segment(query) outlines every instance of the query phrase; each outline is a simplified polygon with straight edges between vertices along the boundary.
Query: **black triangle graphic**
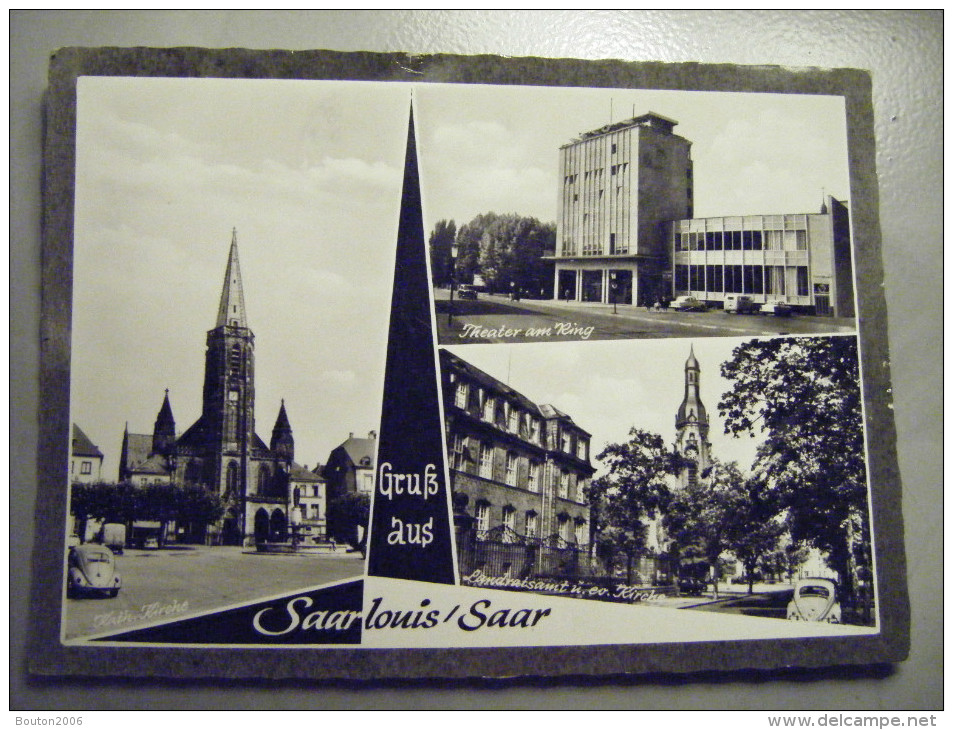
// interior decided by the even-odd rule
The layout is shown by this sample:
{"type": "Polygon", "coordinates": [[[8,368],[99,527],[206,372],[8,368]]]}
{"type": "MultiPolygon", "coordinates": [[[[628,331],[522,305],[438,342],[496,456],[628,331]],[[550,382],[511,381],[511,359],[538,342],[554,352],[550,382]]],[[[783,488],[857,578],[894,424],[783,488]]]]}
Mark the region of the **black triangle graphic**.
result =
{"type": "Polygon", "coordinates": [[[190,618],[176,620],[158,625],[97,637],[96,641],[121,642],[230,645],[317,644],[357,644],[361,643],[363,579],[323,588],[314,589],[190,618]]]}
{"type": "Polygon", "coordinates": [[[455,582],[449,499],[445,477],[443,439],[428,274],[415,141],[414,115],[411,107],[398,236],[377,463],[378,469],[372,512],[368,556],[368,575],[451,584],[455,582]]]}

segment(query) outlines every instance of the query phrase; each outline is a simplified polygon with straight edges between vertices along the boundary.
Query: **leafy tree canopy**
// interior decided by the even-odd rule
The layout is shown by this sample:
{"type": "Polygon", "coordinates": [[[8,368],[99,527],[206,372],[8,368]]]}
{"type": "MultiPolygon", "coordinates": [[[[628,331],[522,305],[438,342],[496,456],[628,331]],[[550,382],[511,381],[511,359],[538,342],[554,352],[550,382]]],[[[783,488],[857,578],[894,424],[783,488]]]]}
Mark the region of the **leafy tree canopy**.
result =
{"type": "Polygon", "coordinates": [[[868,540],[867,493],[857,340],[851,336],[751,340],[734,349],[732,359],[723,364],[720,373],[734,384],[717,405],[728,433],[767,433],[767,438],[759,449],[754,472],[775,491],[779,507],[786,509],[792,539],[817,547],[828,555],[828,562],[843,578],[848,578],[853,544],[857,539],[868,540]],[[854,528],[859,522],[862,535],[854,528]]]}

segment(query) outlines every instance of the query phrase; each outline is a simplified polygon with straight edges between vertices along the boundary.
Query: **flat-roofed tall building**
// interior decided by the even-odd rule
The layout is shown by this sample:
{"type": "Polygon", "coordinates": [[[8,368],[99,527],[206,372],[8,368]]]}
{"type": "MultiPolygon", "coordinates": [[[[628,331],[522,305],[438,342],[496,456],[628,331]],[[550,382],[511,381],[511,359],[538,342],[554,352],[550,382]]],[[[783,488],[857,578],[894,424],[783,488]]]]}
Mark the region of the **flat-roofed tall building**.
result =
{"type": "Polygon", "coordinates": [[[560,173],[562,181],[558,210],[555,261],[555,298],[573,301],[647,305],[669,290],[664,283],[669,261],[663,222],[693,217],[693,177],[690,142],[672,132],[678,122],[651,112],[590,131],[560,148],[560,173]]]}

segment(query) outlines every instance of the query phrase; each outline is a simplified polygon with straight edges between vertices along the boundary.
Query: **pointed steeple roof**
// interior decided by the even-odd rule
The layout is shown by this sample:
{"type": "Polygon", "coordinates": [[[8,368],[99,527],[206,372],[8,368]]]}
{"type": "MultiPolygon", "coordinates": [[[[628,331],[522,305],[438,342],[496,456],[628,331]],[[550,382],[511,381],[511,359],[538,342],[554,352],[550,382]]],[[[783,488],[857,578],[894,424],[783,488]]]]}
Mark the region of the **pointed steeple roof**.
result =
{"type": "Polygon", "coordinates": [[[248,328],[238,254],[237,235],[236,229],[233,227],[231,245],[215,327],[230,326],[248,328]]]}
{"type": "Polygon", "coordinates": [[[284,399],[282,399],[280,408],[274,428],[275,431],[290,431],[291,429],[288,417],[286,412],[284,399]]]}
{"type": "Polygon", "coordinates": [[[694,369],[699,370],[700,368],[699,364],[697,360],[694,355],[693,348],[693,344],[690,347],[690,354],[685,366],[686,369],[694,369]]]}
{"type": "Polygon", "coordinates": [[[165,431],[170,427],[174,433],[175,424],[169,399],[169,389],[166,387],[165,392],[164,400],[156,419],[155,426],[156,431],[165,431]]]}

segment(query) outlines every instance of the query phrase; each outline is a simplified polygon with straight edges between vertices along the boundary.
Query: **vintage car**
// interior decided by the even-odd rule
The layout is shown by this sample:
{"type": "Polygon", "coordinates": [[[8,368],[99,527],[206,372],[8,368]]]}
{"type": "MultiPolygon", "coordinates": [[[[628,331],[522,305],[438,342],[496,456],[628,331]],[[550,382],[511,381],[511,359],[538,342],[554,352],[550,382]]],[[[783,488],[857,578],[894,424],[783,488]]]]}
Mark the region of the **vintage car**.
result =
{"type": "Polygon", "coordinates": [[[841,608],[836,599],[836,584],[833,580],[822,578],[807,578],[797,582],[794,589],[793,599],[789,603],[787,609],[787,619],[792,620],[836,623],[841,623],[841,608]]]}
{"type": "Polygon", "coordinates": [[[679,311],[704,311],[707,309],[707,305],[702,301],[692,296],[682,295],[673,300],[670,305],[671,309],[679,311]]]}
{"type": "Polygon", "coordinates": [[[114,553],[107,547],[99,544],[85,544],[69,548],[68,557],[67,588],[67,597],[76,597],[80,595],[104,595],[110,597],[117,596],[121,586],[121,578],[116,569],[114,553]]]}
{"type": "Polygon", "coordinates": [[[458,299],[465,299],[474,300],[478,299],[478,292],[475,286],[463,284],[458,287],[457,292],[458,299]]]}
{"type": "Polygon", "coordinates": [[[723,306],[724,311],[730,313],[742,314],[749,313],[754,314],[759,312],[761,308],[750,296],[737,294],[727,294],[724,299],[723,306]]]}
{"type": "Polygon", "coordinates": [[[778,300],[768,300],[761,308],[760,313],[777,316],[789,316],[792,312],[792,307],[784,301],[778,300]]]}
{"type": "Polygon", "coordinates": [[[705,590],[706,584],[704,581],[696,577],[684,576],[679,579],[678,584],[679,593],[682,595],[701,596],[705,590]]]}

